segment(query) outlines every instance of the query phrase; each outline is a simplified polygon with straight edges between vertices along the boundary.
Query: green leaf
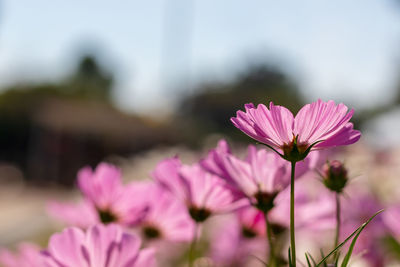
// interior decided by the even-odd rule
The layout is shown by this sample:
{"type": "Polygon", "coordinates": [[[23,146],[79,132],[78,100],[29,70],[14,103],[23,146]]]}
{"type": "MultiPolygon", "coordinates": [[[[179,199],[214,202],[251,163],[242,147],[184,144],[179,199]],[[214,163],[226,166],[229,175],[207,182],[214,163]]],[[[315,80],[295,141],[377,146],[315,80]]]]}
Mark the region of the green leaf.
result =
{"type": "Polygon", "coordinates": [[[306,252],[305,255],[307,261],[308,267],[312,267],[311,263],[307,254],[306,252]]]}
{"type": "MultiPolygon", "coordinates": [[[[334,253],[346,244],[352,237],[356,235],[355,239],[357,240],[358,237],[362,230],[379,214],[385,210],[381,210],[375,213],[375,214],[359,227],[349,236],[333,250],[319,262],[316,266],[317,267],[321,266],[322,263],[325,263],[328,258],[334,253]]],[[[352,252],[352,248],[351,247],[351,252],[349,248],[349,251],[347,254],[350,252],[349,258],[350,257],[352,252]]],[[[355,243],[355,241],[353,246],[354,248],[355,243]]]]}
{"type": "Polygon", "coordinates": [[[312,261],[315,267],[316,264],[317,266],[316,262],[310,253],[308,253],[308,255],[312,261]]]}
{"type": "Polygon", "coordinates": [[[363,230],[373,218],[381,212],[384,210],[380,210],[382,211],[378,211],[378,213],[376,213],[366,222],[362,225],[358,232],[353,239],[348,251],[341,265],[341,267],[346,267],[348,264],[350,260],[354,247],[359,236],[363,230]]]}
{"type": "Polygon", "coordinates": [[[306,259],[309,267],[311,267],[316,266],[316,262],[310,253],[305,253],[306,259]],[[311,258],[311,262],[310,260],[311,258]],[[312,261],[312,265],[311,263],[312,261]]]}
{"type": "Polygon", "coordinates": [[[338,261],[339,263],[340,254],[340,250],[336,255],[336,259],[334,259],[335,261],[335,265],[333,266],[338,266],[339,265],[338,261]]]}

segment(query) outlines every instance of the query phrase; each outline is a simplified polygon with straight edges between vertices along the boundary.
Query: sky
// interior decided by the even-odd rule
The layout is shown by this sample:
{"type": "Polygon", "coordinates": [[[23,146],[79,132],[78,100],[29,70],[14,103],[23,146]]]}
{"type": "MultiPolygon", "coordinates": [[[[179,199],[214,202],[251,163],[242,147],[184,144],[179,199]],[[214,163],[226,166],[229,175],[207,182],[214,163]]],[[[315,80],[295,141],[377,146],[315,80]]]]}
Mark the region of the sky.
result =
{"type": "Polygon", "coordinates": [[[115,103],[124,110],[143,112],[156,112],[173,107],[177,96],[191,92],[196,84],[204,79],[228,79],[252,60],[261,58],[281,65],[294,77],[311,101],[317,98],[343,100],[356,106],[368,107],[389,101],[398,78],[400,59],[398,48],[400,41],[400,5],[393,0],[323,0],[281,1],[259,0],[248,1],[238,0],[150,0],[145,1],[123,0],[68,0],[0,0],[0,87],[23,82],[55,81],[64,77],[73,70],[78,55],[87,47],[93,48],[101,55],[100,61],[116,74],[115,103]],[[180,90],[173,89],[176,81],[180,82],[180,90]]]}

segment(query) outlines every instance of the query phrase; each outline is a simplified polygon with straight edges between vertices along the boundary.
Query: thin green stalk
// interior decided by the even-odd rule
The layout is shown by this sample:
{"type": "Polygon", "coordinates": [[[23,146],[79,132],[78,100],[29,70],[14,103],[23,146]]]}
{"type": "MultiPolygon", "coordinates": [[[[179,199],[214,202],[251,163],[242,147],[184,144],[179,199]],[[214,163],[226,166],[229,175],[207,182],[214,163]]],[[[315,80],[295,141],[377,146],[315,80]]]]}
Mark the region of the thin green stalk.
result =
{"type": "Polygon", "coordinates": [[[191,243],[189,249],[189,253],[188,257],[189,263],[189,267],[193,267],[194,266],[195,256],[195,252],[198,235],[198,229],[199,223],[196,222],[195,224],[194,231],[194,235],[191,243]]]}
{"type": "Polygon", "coordinates": [[[269,256],[268,266],[270,267],[274,267],[276,266],[276,262],[275,253],[273,236],[271,226],[268,219],[268,212],[265,212],[264,215],[265,215],[266,231],[267,236],[268,244],[267,256],[269,256]]]}
{"type": "Polygon", "coordinates": [[[295,207],[294,198],[294,192],[295,188],[294,186],[295,174],[295,170],[296,162],[294,161],[292,162],[291,163],[291,184],[290,205],[290,231],[291,251],[291,257],[292,267],[296,267],[296,258],[295,239],[295,224],[294,211],[295,207]]]}
{"type": "MultiPolygon", "coordinates": [[[[341,212],[340,197],[339,193],[337,193],[335,194],[336,200],[336,228],[335,239],[334,248],[336,248],[338,246],[339,242],[340,231],[341,225],[341,212]]],[[[337,250],[334,255],[334,259],[336,259],[337,255],[337,250]]]]}

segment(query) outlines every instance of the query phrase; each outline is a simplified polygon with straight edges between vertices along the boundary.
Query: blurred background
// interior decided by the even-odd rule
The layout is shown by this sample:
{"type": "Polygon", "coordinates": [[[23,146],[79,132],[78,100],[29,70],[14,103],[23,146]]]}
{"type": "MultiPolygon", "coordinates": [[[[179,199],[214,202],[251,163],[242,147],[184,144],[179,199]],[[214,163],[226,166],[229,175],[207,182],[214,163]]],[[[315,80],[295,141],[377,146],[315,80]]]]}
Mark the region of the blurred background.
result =
{"type": "Polygon", "coordinates": [[[46,199],[52,196],[69,196],[74,184],[77,170],[86,165],[94,166],[103,159],[122,166],[127,176],[142,178],[147,176],[154,164],[165,155],[184,154],[190,157],[215,145],[218,138],[224,137],[232,141],[248,143],[249,139],[231,125],[229,118],[247,102],[281,104],[296,112],[302,105],[320,98],[344,103],[356,109],[354,121],[363,132],[363,142],[379,152],[397,148],[400,143],[400,2],[393,0],[282,1],[192,0],[108,1],[0,0],[0,192],[0,211],[7,220],[0,220],[1,242],[7,244],[46,229],[43,208],[46,199]],[[22,231],[11,231],[28,220],[32,223],[22,231]]]}

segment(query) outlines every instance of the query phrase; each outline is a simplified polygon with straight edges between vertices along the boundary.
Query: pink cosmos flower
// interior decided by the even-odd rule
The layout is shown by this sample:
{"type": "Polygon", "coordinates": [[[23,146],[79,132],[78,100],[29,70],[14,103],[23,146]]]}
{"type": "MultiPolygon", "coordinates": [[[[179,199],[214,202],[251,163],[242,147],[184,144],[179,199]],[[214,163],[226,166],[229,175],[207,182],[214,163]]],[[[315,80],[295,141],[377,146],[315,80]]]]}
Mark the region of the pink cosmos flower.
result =
{"type": "Polygon", "coordinates": [[[18,247],[15,253],[10,251],[6,249],[2,249],[0,252],[0,262],[1,266],[8,267],[43,267],[42,259],[40,255],[40,251],[39,247],[33,244],[27,243],[21,243],[18,247]]]}
{"type": "MultiPolygon", "coordinates": [[[[291,168],[290,163],[284,160],[276,154],[265,149],[261,149],[257,150],[255,146],[249,145],[246,159],[242,160],[231,154],[228,146],[225,140],[221,140],[216,149],[210,151],[206,159],[202,160],[200,165],[208,171],[217,175],[224,179],[236,189],[235,193],[240,192],[245,196],[249,198],[251,203],[258,208],[265,212],[272,208],[274,200],[277,194],[286,188],[290,183],[291,168]]],[[[296,167],[296,177],[300,177],[306,172],[313,168],[318,160],[318,152],[312,152],[308,158],[298,163],[296,167]]]]}
{"type": "Polygon", "coordinates": [[[149,210],[140,224],[144,237],[149,240],[164,240],[176,242],[185,241],[191,241],[194,235],[195,227],[194,223],[187,212],[186,207],[181,202],[171,195],[171,193],[167,191],[158,184],[148,183],[147,196],[146,196],[149,202],[149,210]]]}
{"type": "Polygon", "coordinates": [[[348,108],[343,104],[336,105],[334,101],[323,102],[321,99],[317,101],[306,105],[299,111],[295,117],[289,110],[282,106],[275,106],[271,101],[269,109],[263,104],[259,104],[256,108],[253,104],[245,104],[245,112],[241,111],[237,111],[237,116],[230,119],[236,127],[252,138],[273,148],[282,151],[284,157],[290,161],[297,161],[301,160],[305,157],[310,146],[313,145],[312,149],[326,148],[352,144],[359,140],[361,135],[359,131],[353,129],[353,124],[349,122],[354,112],[352,109],[348,113],[348,108]]]}
{"type": "Polygon", "coordinates": [[[98,212],[100,219],[103,223],[116,222],[130,226],[139,222],[144,215],[147,209],[143,196],[144,191],[140,182],[134,182],[127,185],[122,185],[121,172],[117,167],[110,164],[104,163],[100,163],[94,171],[89,167],[81,169],[78,173],[78,186],[84,196],[84,198],[95,206],[98,212]]]}
{"type": "Polygon", "coordinates": [[[228,212],[247,204],[245,201],[238,201],[227,187],[226,182],[214,175],[205,171],[197,164],[190,166],[183,166],[178,158],[172,158],[163,161],[158,164],[152,175],[155,180],[170,191],[185,204],[191,216],[195,221],[200,222],[205,220],[212,214],[228,212]]]}
{"type": "Polygon", "coordinates": [[[121,227],[111,224],[106,226],[102,225],[92,226],[85,232],[77,228],[66,228],[63,232],[55,234],[50,238],[48,249],[42,253],[44,263],[41,267],[128,267],[149,267],[156,266],[156,262],[154,256],[154,251],[151,249],[140,249],[141,245],[140,238],[132,234],[124,233],[121,227]]]}

